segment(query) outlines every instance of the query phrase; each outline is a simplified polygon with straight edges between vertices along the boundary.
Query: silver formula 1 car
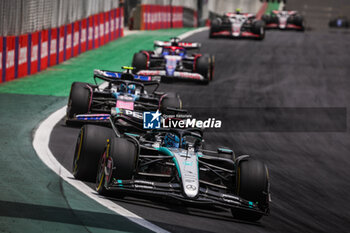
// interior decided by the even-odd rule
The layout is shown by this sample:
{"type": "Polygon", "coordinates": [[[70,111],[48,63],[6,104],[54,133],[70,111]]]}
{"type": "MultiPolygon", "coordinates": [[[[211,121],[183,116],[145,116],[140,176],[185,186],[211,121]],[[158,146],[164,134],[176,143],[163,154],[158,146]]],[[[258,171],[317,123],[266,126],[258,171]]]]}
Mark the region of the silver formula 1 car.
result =
{"type": "Polygon", "coordinates": [[[235,13],[228,13],[211,21],[209,36],[210,38],[219,37],[243,38],[252,38],[260,40],[263,40],[265,36],[265,30],[263,21],[256,18],[255,14],[244,13],[240,13],[240,11],[236,11],[235,13]]]}
{"type": "MultiPolygon", "coordinates": [[[[122,197],[131,193],[138,193],[144,195],[159,196],[177,199],[184,202],[209,205],[215,205],[230,208],[235,218],[253,221],[258,221],[263,215],[268,215],[270,198],[268,171],[266,165],[246,155],[236,157],[232,150],[224,148],[219,148],[213,151],[203,149],[204,140],[202,131],[197,129],[155,129],[140,135],[126,133],[122,134],[116,127],[112,129],[95,125],[84,125],[81,130],[76,146],[73,165],[73,173],[75,178],[84,180],[96,177],[96,189],[99,194],[117,197],[122,197]]],[[[111,125],[114,121],[110,117],[111,125]]]]}
{"type": "Polygon", "coordinates": [[[154,76],[168,80],[190,80],[208,84],[213,79],[214,65],[214,56],[207,54],[202,54],[197,52],[191,53],[189,51],[198,51],[201,46],[201,43],[193,43],[181,42],[179,38],[174,37],[169,41],[154,41],[154,51],[149,51],[143,50],[134,54],[132,64],[135,69],[137,75],[154,76]]]}
{"type": "Polygon", "coordinates": [[[305,22],[303,16],[301,15],[296,11],[281,11],[275,10],[273,11],[272,11],[271,15],[263,15],[262,18],[265,21],[266,25],[266,29],[283,29],[281,30],[287,29],[291,29],[303,31],[305,30],[305,22]]]}

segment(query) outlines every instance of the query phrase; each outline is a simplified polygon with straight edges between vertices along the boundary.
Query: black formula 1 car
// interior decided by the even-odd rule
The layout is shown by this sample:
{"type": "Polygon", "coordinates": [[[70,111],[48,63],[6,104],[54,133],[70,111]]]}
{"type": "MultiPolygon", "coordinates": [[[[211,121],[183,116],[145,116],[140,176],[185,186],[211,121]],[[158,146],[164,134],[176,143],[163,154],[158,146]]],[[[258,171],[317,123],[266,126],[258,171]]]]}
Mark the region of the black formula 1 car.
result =
{"type": "Polygon", "coordinates": [[[211,21],[211,24],[209,34],[210,38],[220,37],[243,38],[252,38],[262,40],[265,38],[265,32],[264,21],[257,19],[254,14],[235,12],[237,13],[228,13],[211,21]]]}
{"type": "Polygon", "coordinates": [[[343,16],[341,16],[330,20],[329,23],[329,27],[336,28],[348,28],[350,23],[348,18],[343,16]]]}
{"type": "MultiPolygon", "coordinates": [[[[76,179],[89,180],[96,178],[96,189],[99,194],[118,197],[122,197],[131,193],[172,198],[185,202],[209,205],[215,205],[230,208],[235,218],[253,221],[258,221],[263,215],[268,215],[270,198],[268,171],[266,165],[246,155],[236,157],[232,150],[224,148],[219,148],[215,151],[203,150],[203,132],[198,129],[174,129],[167,128],[150,130],[141,135],[126,133],[122,134],[117,127],[109,128],[96,125],[84,125],[77,140],[73,163],[73,174],[76,179]]],[[[115,119],[109,118],[112,125],[115,119]]]]}
{"type": "Polygon", "coordinates": [[[296,11],[283,11],[273,10],[271,14],[272,15],[264,15],[262,16],[262,20],[264,20],[266,24],[266,29],[283,29],[281,30],[287,29],[291,29],[303,31],[305,30],[305,21],[302,15],[300,14],[296,11]]]}
{"type": "Polygon", "coordinates": [[[135,69],[136,74],[141,75],[154,76],[168,80],[188,80],[197,81],[206,84],[213,79],[215,59],[213,55],[197,53],[189,53],[194,50],[198,51],[201,45],[200,43],[193,43],[181,42],[179,38],[174,37],[169,41],[154,41],[154,51],[141,50],[140,52],[134,54],[132,64],[135,69]]]}
{"type": "Polygon", "coordinates": [[[121,67],[127,70],[124,72],[120,72],[100,70],[94,70],[94,76],[95,84],[76,82],[72,84],[67,107],[66,124],[77,123],[108,123],[108,119],[112,111],[123,115],[125,119],[120,122],[127,126],[127,122],[132,121],[133,123],[137,122],[141,129],[142,127],[143,111],[154,111],[158,110],[162,113],[171,113],[179,111],[182,107],[182,102],[178,94],[172,93],[156,92],[160,81],[153,81],[151,76],[132,75],[132,67],[121,67]],[[96,79],[102,80],[106,82],[105,88],[98,85],[96,79]],[[152,89],[147,91],[147,88],[152,89]]]}

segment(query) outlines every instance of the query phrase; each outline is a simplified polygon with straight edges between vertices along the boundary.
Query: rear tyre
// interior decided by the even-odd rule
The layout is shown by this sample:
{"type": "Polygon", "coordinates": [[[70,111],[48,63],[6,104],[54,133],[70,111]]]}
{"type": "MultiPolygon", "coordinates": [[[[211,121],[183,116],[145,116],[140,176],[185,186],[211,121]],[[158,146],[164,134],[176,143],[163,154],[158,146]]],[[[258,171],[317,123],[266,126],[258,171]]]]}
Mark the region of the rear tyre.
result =
{"type": "Polygon", "coordinates": [[[182,109],[182,101],[178,94],[176,93],[169,93],[162,97],[160,104],[160,111],[164,114],[174,114],[174,111],[169,110],[166,108],[170,107],[171,108],[182,109]]]}
{"type": "Polygon", "coordinates": [[[211,23],[209,33],[209,38],[214,38],[214,37],[213,33],[219,31],[221,23],[221,20],[217,18],[216,18],[212,20],[211,23]]]}
{"type": "Polygon", "coordinates": [[[110,128],[94,125],[84,125],[81,129],[80,133],[77,140],[73,161],[73,174],[76,179],[88,181],[94,181],[96,177],[98,163],[99,159],[102,154],[107,143],[107,139],[111,137],[113,132],[110,128]]]}
{"type": "MultiPolygon", "coordinates": [[[[237,175],[236,190],[237,195],[247,200],[259,204],[257,205],[263,209],[268,208],[268,188],[269,184],[268,177],[268,171],[266,167],[262,162],[255,160],[242,160],[239,165],[236,172],[237,175]]],[[[235,218],[250,221],[258,221],[263,215],[263,214],[241,209],[235,209],[231,209],[232,213],[235,218]]]]}
{"type": "Polygon", "coordinates": [[[204,54],[196,60],[196,67],[195,72],[201,74],[204,78],[203,84],[208,84],[210,80],[211,76],[211,58],[208,54],[204,54]]]}
{"type": "Polygon", "coordinates": [[[139,52],[140,53],[135,53],[133,57],[132,66],[135,67],[135,72],[139,72],[138,71],[147,69],[147,58],[146,54],[139,52]]]}
{"type": "Polygon", "coordinates": [[[263,15],[261,19],[267,24],[271,22],[271,16],[269,15],[263,15]]]}
{"type": "Polygon", "coordinates": [[[90,106],[92,95],[91,91],[89,88],[89,84],[87,83],[78,82],[74,82],[71,87],[71,89],[68,101],[67,110],[67,114],[66,112],[67,119],[71,119],[72,118],[77,114],[79,114],[88,113],[90,106]]]}
{"type": "MultiPolygon", "coordinates": [[[[109,190],[107,188],[113,179],[120,180],[128,180],[132,179],[137,162],[138,156],[138,151],[136,145],[132,142],[125,138],[119,138],[113,137],[110,141],[107,147],[105,153],[101,157],[99,165],[98,173],[96,179],[96,190],[99,194],[103,195],[107,195],[109,190]]],[[[112,195],[121,198],[125,195],[120,192],[112,195]]]]}

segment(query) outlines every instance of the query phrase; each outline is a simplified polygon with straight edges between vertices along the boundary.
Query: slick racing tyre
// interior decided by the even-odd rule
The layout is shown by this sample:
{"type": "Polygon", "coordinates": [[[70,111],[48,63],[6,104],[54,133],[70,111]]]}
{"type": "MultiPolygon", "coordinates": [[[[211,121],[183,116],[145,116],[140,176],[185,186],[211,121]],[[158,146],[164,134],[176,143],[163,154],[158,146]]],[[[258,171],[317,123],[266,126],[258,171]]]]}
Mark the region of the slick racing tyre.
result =
{"type": "Polygon", "coordinates": [[[269,15],[263,15],[261,19],[265,22],[266,22],[266,24],[270,23],[271,21],[271,16],[269,15]]]}
{"type": "Polygon", "coordinates": [[[135,67],[135,72],[139,72],[138,71],[147,69],[147,58],[146,54],[139,52],[140,53],[135,53],[133,57],[132,66],[135,67]]]}
{"type": "Polygon", "coordinates": [[[211,57],[207,54],[205,54],[201,56],[196,60],[195,72],[201,74],[204,78],[203,84],[208,84],[211,79],[211,66],[212,68],[211,57]]]}
{"type": "MultiPolygon", "coordinates": [[[[106,187],[110,184],[113,179],[118,180],[131,180],[134,173],[137,162],[138,157],[138,153],[137,146],[132,142],[125,138],[118,138],[114,136],[109,142],[106,148],[105,153],[101,156],[98,168],[98,173],[96,179],[96,190],[99,194],[103,195],[107,195],[108,191],[106,187]]],[[[116,197],[123,197],[123,193],[119,193],[119,196],[116,192],[116,197]]]]}
{"type": "Polygon", "coordinates": [[[84,125],[81,129],[76,145],[73,162],[73,174],[76,179],[90,181],[95,181],[97,170],[97,165],[107,143],[107,139],[111,137],[113,132],[112,129],[105,127],[94,125],[84,125]]]}
{"type": "Polygon", "coordinates": [[[167,108],[183,109],[182,108],[182,103],[181,99],[177,93],[169,93],[162,96],[162,97],[160,101],[160,111],[164,114],[174,114],[175,112],[167,108]]]}
{"type": "Polygon", "coordinates": [[[213,36],[214,38],[213,33],[216,32],[220,31],[221,19],[217,18],[216,18],[212,20],[211,23],[209,33],[209,38],[213,38],[213,36]]]}
{"type": "Polygon", "coordinates": [[[87,83],[78,82],[74,82],[71,87],[71,89],[68,101],[67,112],[67,119],[71,119],[72,118],[77,114],[79,114],[88,113],[92,96],[92,94],[89,88],[89,84],[87,83]]]}
{"type": "Polygon", "coordinates": [[[298,14],[299,15],[294,16],[292,20],[292,23],[296,25],[302,27],[298,30],[303,31],[305,30],[305,24],[303,16],[298,14]]]}
{"type": "Polygon", "coordinates": [[[265,37],[265,25],[264,21],[259,20],[259,21],[254,22],[252,26],[252,31],[255,35],[256,34],[260,36],[256,38],[259,40],[263,40],[265,37]]]}
{"type": "MultiPolygon", "coordinates": [[[[268,190],[269,186],[268,175],[268,171],[266,167],[262,162],[255,160],[248,159],[250,160],[244,160],[240,162],[236,172],[237,176],[236,187],[236,191],[237,195],[249,201],[256,203],[263,209],[268,206],[268,190]]],[[[258,221],[263,215],[263,214],[241,209],[236,209],[232,208],[232,213],[235,218],[250,221],[258,221]]]]}

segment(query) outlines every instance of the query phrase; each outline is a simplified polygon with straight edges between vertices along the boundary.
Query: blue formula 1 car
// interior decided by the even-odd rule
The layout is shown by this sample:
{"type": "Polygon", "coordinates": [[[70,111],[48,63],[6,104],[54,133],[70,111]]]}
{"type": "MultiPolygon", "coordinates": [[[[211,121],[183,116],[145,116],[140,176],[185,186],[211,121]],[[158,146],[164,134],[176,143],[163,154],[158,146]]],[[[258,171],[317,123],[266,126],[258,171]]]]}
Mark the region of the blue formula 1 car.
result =
{"type": "MultiPolygon", "coordinates": [[[[141,134],[121,133],[117,127],[108,128],[96,125],[84,125],[77,140],[73,162],[73,174],[76,179],[87,180],[96,180],[96,189],[99,194],[118,197],[122,197],[132,193],[138,193],[142,195],[158,196],[177,199],[186,203],[191,203],[220,206],[231,209],[235,218],[253,221],[257,221],[263,216],[269,214],[269,205],[270,199],[268,170],[265,164],[246,155],[236,157],[231,149],[219,148],[215,151],[204,150],[203,132],[198,129],[157,129],[141,134]]],[[[112,116],[110,120],[112,127],[115,121],[112,116]]]]}
{"type": "Polygon", "coordinates": [[[125,71],[119,72],[100,70],[94,70],[94,76],[95,84],[76,82],[72,84],[67,106],[66,120],[66,124],[81,123],[107,123],[112,111],[124,116],[124,119],[119,122],[126,127],[130,121],[142,127],[143,111],[159,111],[167,114],[179,111],[182,107],[182,102],[178,94],[174,93],[170,93],[158,92],[159,81],[153,81],[151,76],[132,75],[132,67],[123,67],[125,71]],[[105,81],[105,84],[98,86],[96,78],[105,81]]]}
{"type": "Polygon", "coordinates": [[[141,75],[147,75],[165,78],[165,79],[170,80],[176,79],[181,80],[189,80],[196,81],[207,84],[213,79],[214,65],[214,56],[206,54],[194,53],[190,54],[190,50],[199,50],[201,43],[191,43],[181,42],[180,39],[175,37],[168,41],[154,41],[154,51],[149,51],[143,50],[134,54],[132,64],[135,69],[136,74],[141,75]]]}

